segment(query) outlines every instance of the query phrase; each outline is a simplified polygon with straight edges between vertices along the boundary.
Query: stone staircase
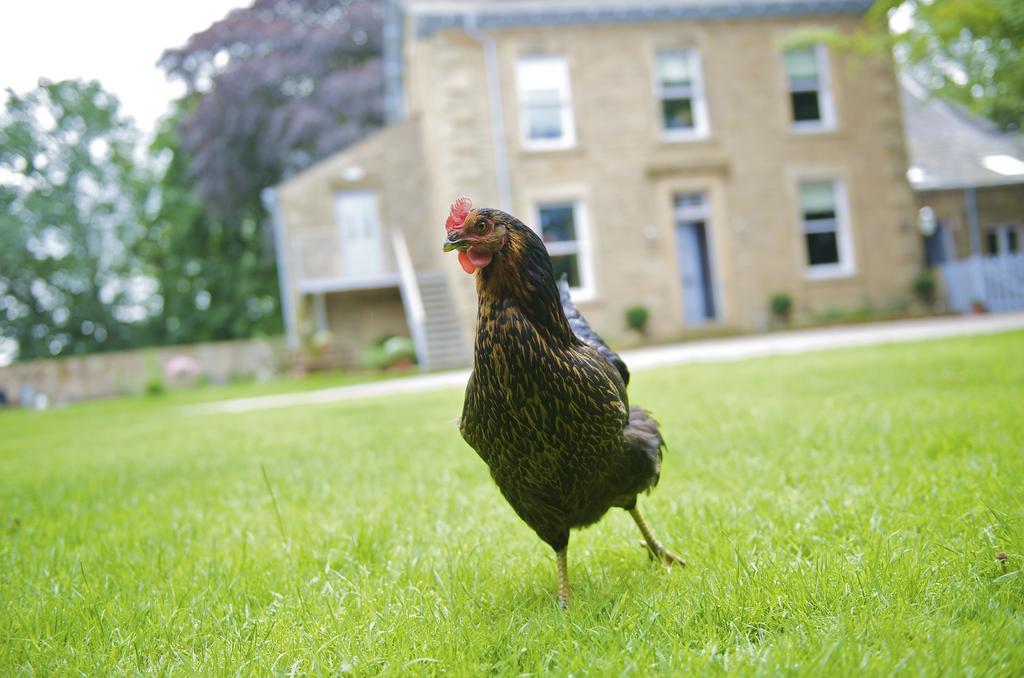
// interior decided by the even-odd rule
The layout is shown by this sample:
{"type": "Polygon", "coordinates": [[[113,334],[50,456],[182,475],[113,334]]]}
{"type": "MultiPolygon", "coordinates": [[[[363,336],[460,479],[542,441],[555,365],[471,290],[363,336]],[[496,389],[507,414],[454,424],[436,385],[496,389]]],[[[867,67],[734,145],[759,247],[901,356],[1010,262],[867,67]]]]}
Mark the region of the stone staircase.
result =
{"type": "Polygon", "coordinates": [[[453,301],[444,275],[439,272],[420,272],[416,277],[424,312],[423,329],[424,342],[426,346],[426,364],[429,369],[440,369],[469,366],[470,362],[470,355],[460,328],[453,301]]]}
{"type": "Polygon", "coordinates": [[[391,233],[392,245],[401,282],[400,289],[408,325],[415,344],[421,367],[432,370],[469,366],[470,355],[461,331],[453,300],[444,274],[439,271],[417,271],[412,262],[403,231],[396,228],[391,233]]]}

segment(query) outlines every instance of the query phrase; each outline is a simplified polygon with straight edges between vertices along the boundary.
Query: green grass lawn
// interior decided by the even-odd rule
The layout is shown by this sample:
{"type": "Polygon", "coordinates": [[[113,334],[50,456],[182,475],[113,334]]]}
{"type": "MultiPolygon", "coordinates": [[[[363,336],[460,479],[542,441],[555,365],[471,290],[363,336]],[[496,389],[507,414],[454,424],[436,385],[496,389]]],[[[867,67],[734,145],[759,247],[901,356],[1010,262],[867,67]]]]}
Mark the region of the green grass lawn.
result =
{"type": "MultiPolygon", "coordinates": [[[[279,376],[266,380],[247,380],[226,384],[210,384],[196,387],[170,388],[158,397],[169,404],[193,404],[218,400],[310,391],[392,379],[423,374],[416,367],[405,371],[357,370],[345,371],[341,370],[321,371],[302,376],[279,376]]],[[[138,400],[124,399],[121,404],[136,405],[138,400]]]]}
{"type": "Polygon", "coordinates": [[[575,533],[568,549],[575,604],[567,612],[557,608],[554,554],[516,518],[452,423],[462,407],[460,391],[238,415],[188,416],[175,398],[105,402],[46,412],[0,412],[0,675],[152,672],[203,675],[234,673],[389,673],[763,674],[850,675],[865,673],[1021,675],[1024,666],[1024,373],[1024,332],[996,336],[667,369],[635,374],[631,399],[655,411],[669,442],[660,486],[640,503],[661,540],[691,563],[685,570],[669,571],[648,562],[628,514],[615,510],[595,527],[575,533]],[[994,555],[1009,553],[1005,575],[994,555]]]}

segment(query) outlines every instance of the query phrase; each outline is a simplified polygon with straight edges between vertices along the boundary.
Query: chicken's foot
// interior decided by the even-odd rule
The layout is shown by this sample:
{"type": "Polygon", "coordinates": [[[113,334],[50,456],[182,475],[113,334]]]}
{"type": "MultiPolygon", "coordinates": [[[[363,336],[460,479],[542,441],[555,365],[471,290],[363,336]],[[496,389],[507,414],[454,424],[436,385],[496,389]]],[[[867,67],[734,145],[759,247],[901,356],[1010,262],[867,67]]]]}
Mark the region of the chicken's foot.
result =
{"type": "Polygon", "coordinates": [[[556,556],[559,581],[559,587],[558,600],[559,604],[562,609],[567,609],[571,599],[568,576],[567,563],[567,547],[564,547],[556,552],[556,556]]]}
{"type": "Polygon", "coordinates": [[[640,544],[646,548],[651,559],[657,558],[666,566],[670,566],[674,564],[684,568],[686,564],[684,560],[671,552],[661,544],[653,534],[639,510],[635,505],[629,512],[639,528],[645,540],[640,544]]]}

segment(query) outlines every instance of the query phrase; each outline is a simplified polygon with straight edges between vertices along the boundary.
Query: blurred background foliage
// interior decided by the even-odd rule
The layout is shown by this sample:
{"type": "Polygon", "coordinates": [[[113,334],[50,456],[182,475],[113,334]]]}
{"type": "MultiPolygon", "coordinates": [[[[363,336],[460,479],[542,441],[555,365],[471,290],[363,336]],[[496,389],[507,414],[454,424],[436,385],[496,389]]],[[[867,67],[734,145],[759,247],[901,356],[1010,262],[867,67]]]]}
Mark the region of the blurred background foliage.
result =
{"type": "Polygon", "coordinates": [[[908,74],[935,94],[956,102],[988,118],[1007,131],[1020,131],[1024,122],[1024,2],[1019,0],[878,0],[868,15],[876,34],[883,34],[892,14],[896,12],[910,20],[906,30],[893,35],[896,57],[905,67],[908,74]]]}
{"type": "Polygon", "coordinates": [[[381,48],[384,5],[380,0],[256,0],[250,7],[235,10],[204,31],[194,34],[183,48],[166,50],[160,64],[169,76],[183,81],[195,103],[179,121],[180,145],[189,155],[196,191],[207,209],[233,223],[262,214],[259,191],[360,139],[383,124],[384,91],[381,48]]]}
{"type": "MultiPolygon", "coordinates": [[[[0,355],[16,346],[18,360],[144,346],[278,334],[281,330],[273,241],[259,192],[374,131],[385,121],[381,33],[385,9],[383,0],[258,0],[193,35],[183,47],[166,50],[160,62],[167,75],[186,84],[186,95],[174,104],[144,149],[139,132],[119,111],[117,99],[95,82],[46,82],[26,94],[9,92],[0,123],[0,355]]],[[[1010,0],[879,0],[868,14],[864,30],[846,40],[849,48],[861,51],[893,50],[902,69],[932,91],[984,115],[1006,130],[1019,130],[1024,122],[1024,1],[1010,0]]]]}
{"type": "Polygon", "coordinates": [[[145,232],[146,211],[151,191],[147,177],[134,155],[139,133],[120,113],[119,102],[96,82],[43,82],[34,90],[22,95],[11,92],[0,118],[0,337],[18,342],[20,359],[129,347],[137,340],[134,331],[155,309],[151,307],[151,282],[146,280],[132,251],[145,232]]]}
{"type": "Polygon", "coordinates": [[[118,100],[95,82],[41,82],[37,90],[24,94],[10,93],[0,121],[0,342],[15,343],[18,360],[145,346],[279,334],[281,330],[273,241],[259,192],[372,132],[383,124],[384,91],[381,58],[383,3],[379,0],[257,0],[193,36],[182,48],[166,50],[160,64],[169,77],[184,81],[186,92],[160,123],[147,149],[140,146],[140,132],[118,112],[118,100]]]}
{"type": "Polygon", "coordinates": [[[149,151],[157,166],[156,189],[160,203],[147,222],[145,234],[137,243],[136,251],[148,275],[154,279],[162,301],[160,310],[150,321],[145,339],[152,344],[170,344],[222,340],[278,333],[282,330],[277,308],[277,285],[273,255],[262,225],[262,216],[250,207],[235,215],[225,215],[206,209],[196,187],[198,180],[192,173],[192,155],[182,146],[179,128],[195,107],[196,96],[192,95],[177,103],[174,111],[161,121],[149,151]]]}

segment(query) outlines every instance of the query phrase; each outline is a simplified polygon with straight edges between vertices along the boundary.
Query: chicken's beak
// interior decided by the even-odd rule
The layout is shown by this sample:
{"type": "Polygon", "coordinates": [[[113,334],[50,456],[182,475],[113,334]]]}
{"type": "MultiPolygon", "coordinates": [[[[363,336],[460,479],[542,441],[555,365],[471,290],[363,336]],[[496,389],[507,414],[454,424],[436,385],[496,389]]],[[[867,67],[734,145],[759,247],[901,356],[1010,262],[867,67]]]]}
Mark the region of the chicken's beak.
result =
{"type": "Polygon", "coordinates": [[[443,244],[443,252],[449,252],[466,248],[470,245],[469,240],[458,237],[462,234],[454,232],[449,234],[443,244]]]}

